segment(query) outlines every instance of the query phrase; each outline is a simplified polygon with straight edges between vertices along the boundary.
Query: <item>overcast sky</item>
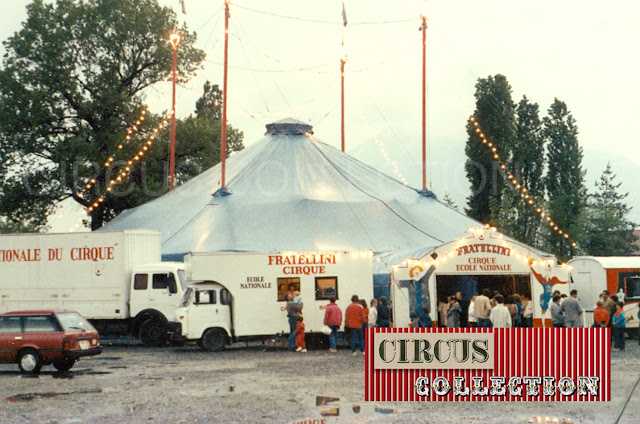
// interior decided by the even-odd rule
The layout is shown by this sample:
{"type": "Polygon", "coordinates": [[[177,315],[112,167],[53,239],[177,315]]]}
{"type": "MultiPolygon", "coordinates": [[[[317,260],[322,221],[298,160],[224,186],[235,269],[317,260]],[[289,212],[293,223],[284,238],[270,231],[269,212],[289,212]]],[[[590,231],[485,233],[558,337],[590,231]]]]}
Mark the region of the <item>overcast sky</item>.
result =
{"type": "MultiPolygon", "coordinates": [[[[545,112],[555,97],[566,102],[580,129],[580,141],[587,151],[600,151],[614,162],[621,157],[640,165],[640,147],[637,124],[640,113],[640,59],[637,53],[640,42],[640,2],[634,0],[596,1],[428,0],[428,130],[434,161],[444,160],[448,148],[458,153],[465,147],[465,121],[474,109],[474,84],[478,78],[502,72],[510,80],[516,102],[525,94],[545,112]]],[[[346,0],[347,30],[342,30],[342,0],[236,0],[231,3],[229,95],[229,123],[244,131],[247,145],[263,136],[266,123],[290,116],[313,124],[317,138],[339,147],[340,141],[340,43],[344,33],[347,55],[346,84],[347,151],[369,142],[372,156],[384,157],[379,146],[371,140],[383,133],[396,135],[397,141],[386,141],[386,151],[401,150],[419,153],[421,130],[421,38],[419,17],[424,3],[419,0],[346,0]]],[[[177,11],[179,18],[199,34],[198,45],[208,54],[204,72],[178,91],[177,115],[191,114],[205,80],[222,84],[224,0],[185,0],[187,15],[181,14],[179,0],[159,0],[177,11]]],[[[4,3],[0,23],[0,38],[5,39],[20,27],[28,0],[16,0],[4,3]]],[[[160,111],[170,106],[170,83],[161,84],[147,94],[152,110],[160,111]]],[[[399,166],[416,167],[417,161],[399,166]]]]}

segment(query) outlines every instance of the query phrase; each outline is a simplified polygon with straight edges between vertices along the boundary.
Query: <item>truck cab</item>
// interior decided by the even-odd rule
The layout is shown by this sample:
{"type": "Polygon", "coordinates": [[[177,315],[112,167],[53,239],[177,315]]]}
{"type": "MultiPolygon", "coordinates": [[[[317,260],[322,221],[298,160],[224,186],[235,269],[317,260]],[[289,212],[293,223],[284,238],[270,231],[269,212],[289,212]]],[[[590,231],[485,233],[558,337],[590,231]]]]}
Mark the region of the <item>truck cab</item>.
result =
{"type": "Polygon", "coordinates": [[[161,346],[167,343],[169,336],[170,325],[175,319],[175,311],[184,294],[184,264],[175,262],[163,262],[161,263],[141,265],[134,268],[131,277],[131,286],[129,303],[130,315],[133,319],[132,330],[133,335],[140,338],[145,344],[161,346]]]}
{"type": "Polygon", "coordinates": [[[181,302],[175,313],[177,329],[174,335],[180,334],[182,340],[197,341],[200,347],[209,351],[221,351],[233,339],[232,314],[232,296],[228,289],[216,282],[207,281],[189,284],[185,291],[181,302]]]}

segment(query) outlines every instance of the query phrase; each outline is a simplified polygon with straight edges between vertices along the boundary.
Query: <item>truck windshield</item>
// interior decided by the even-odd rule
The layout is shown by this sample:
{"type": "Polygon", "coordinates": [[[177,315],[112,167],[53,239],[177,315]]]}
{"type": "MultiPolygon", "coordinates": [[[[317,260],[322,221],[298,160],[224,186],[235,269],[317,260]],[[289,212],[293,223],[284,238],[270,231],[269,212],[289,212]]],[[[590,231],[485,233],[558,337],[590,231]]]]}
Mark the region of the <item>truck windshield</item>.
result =
{"type": "Polygon", "coordinates": [[[189,304],[190,298],[193,292],[193,290],[192,288],[188,288],[185,292],[180,305],[182,307],[187,307],[189,304]]]}
{"type": "Polygon", "coordinates": [[[186,277],[185,270],[179,269],[177,272],[180,285],[183,290],[185,289],[185,285],[186,277]]]}
{"type": "Polygon", "coordinates": [[[76,312],[60,312],[55,315],[65,331],[76,330],[82,330],[86,331],[88,330],[95,331],[95,328],[85,319],[76,312]]]}

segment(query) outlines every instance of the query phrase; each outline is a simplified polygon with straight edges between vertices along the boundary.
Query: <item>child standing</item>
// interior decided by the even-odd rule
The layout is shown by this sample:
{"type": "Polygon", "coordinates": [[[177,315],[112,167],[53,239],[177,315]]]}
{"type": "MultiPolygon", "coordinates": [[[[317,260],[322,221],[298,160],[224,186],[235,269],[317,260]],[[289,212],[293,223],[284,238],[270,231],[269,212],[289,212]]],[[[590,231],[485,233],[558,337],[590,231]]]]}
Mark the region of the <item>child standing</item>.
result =
{"type": "Polygon", "coordinates": [[[619,351],[624,350],[625,346],[625,339],[624,341],[626,322],[623,310],[623,303],[619,301],[616,305],[616,312],[612,318],[612,322],[614,334],[614,351],[619,351]]]}
{"type": "Polygon", "coordinates": [[[303,317],[299,317],[298,320],[295,331],[296,336],[296,347],[297,347],[296,351],[299,352],[306,353],[307,351],[305,340],[305,326],[303,322],[303,317]]]}

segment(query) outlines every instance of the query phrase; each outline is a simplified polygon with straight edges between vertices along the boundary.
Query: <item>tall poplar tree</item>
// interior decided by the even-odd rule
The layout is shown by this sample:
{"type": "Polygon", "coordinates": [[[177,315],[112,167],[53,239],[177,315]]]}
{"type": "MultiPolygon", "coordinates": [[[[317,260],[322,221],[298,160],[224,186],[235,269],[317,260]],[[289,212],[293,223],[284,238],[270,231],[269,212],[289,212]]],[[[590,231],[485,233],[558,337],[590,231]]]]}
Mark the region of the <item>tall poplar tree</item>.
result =
{"type": "MultiPolygon", "coordinates": [[[[545,160],[544,139],[542,121],[539,116],[539,106],[535,103],[531,103],[527,97],[523,96],[516,109],[516,128],[517,134],[509,169],[521,184],[528,189],[528,193],[537,205],[542,204],[544,200],[544,183],[542,178],[545,160]]],[[[499,218],[501,228],[509,235],[521,241],[533,246],[541,247],[539,234],[540,222],[539,216],[534,209],[523,196],[520,191],[513,188],[507,184],[503,193],[499,218]]]]}
{"type": "Polygon", "coordinates": [[[571,246],[571,242],[580,243],[583,232],[581,217],[586,201],[586,190],[584,184],[585,173],[582,169],[583,150],[578,141],[578,129],[575,120],[569,111],[566,104],[556,98],[548,111],[548,115],[544,119],[544,133],[547,144],[547,172],[544,178],[544,182],[548,198],[548,216],[550,220],[545,224],[546,230],[547,248],[558,257],[565,260],[576,254],[577,249],[571,246]],[[568,239],[554,231],[551,222],[570,235],[568,239]]]}
{"type": "MultiPolygon", "coordinates": [[[[491,150],[484,145],[476,132],[473,124],[468,121],[467,126],[468,139],[465,149],[467,160],[465,166],[466,174],[471,186],[472,193],[468,198],[466,213],[471,217],[481,222],[497,225],[500,206],[500,200],[505,184],[504,176],[500,172],[500,162],[494,159],[491,150]]],[[[512,90],[505,76],[499,74],[478,80],[475,93],[476,105],[474,116],[484,134],[498,149],[501,159],[508,161],[511,157],[516,137],[515,112],[515,105],[512,99],[512,90]]]]}

